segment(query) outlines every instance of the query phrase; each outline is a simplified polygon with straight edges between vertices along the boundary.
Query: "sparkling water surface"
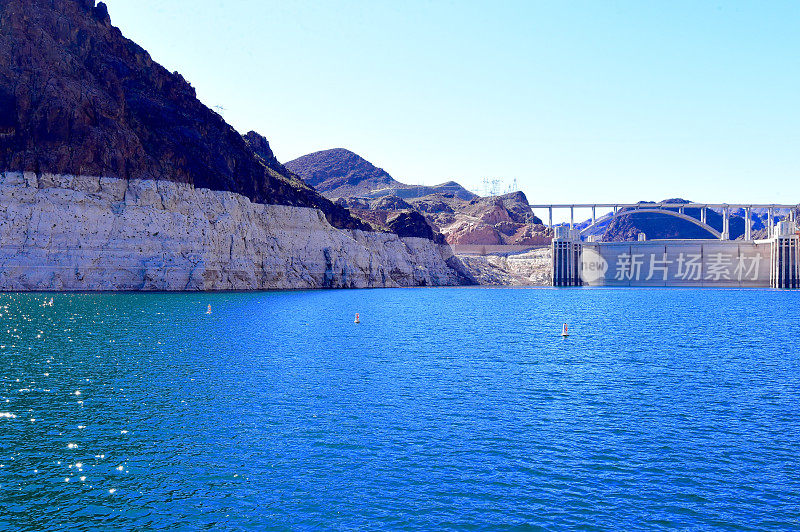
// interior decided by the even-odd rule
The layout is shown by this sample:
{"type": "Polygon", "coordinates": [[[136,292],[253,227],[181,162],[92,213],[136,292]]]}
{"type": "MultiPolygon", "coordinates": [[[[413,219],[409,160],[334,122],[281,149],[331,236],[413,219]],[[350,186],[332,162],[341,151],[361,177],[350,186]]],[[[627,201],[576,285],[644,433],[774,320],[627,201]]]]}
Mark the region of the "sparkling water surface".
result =
{"type": "Polygon", "coordinates": [[[197,530],[334,529],[338,530],[671,529],[779,530],[800,528],[800,292],[761,290],[666,289],[423,289],[194,294],[0,294],[0,530],[160,529],[197,530]],[[571,337],[560,338],[561,323],[569,322],[571,337]]]}

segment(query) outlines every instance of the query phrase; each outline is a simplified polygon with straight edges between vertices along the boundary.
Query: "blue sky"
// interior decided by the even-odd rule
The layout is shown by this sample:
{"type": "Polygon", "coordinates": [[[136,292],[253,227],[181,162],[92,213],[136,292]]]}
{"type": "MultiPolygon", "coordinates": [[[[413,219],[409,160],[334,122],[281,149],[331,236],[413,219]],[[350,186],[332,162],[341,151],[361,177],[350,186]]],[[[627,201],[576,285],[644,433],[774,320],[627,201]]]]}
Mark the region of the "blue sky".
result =
{"type": "Polygon", "coordinates": [[[484,178],[515,179],[532,202],[627,202],[680,197],[703,202],[797,202],[800,171],[800,2],[609,1],[493,2],[408,1],[394,2],[219,0],[107,0],[113,24],[151,52],[155,60],[187,77],[207,106],[224,106],[223,117],[241,132],[253,129],[265,135],[282,162],[313,151],[342,146],[355,151],[403,182],[433,184],[453,179],[472,189],[479,189],[484,178]]]}

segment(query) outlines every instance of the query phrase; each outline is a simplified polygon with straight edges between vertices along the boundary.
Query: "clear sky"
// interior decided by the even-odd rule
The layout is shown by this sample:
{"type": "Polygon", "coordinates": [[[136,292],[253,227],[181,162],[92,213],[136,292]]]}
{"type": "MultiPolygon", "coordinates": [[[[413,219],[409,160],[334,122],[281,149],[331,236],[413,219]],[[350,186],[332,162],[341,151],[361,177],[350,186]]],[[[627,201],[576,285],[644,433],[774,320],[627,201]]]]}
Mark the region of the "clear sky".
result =
{"type": "Polygon", "coordinates": [[[107,0],[113,24],[149,51],[157,62],[184,75],[207,106],[224,106],[223,117],[241,132],[254,129],[267,137],[281,162],[320,149],[344,147],[362,155],[403,182],[433,184],[453,179],[472,189],[480,189],[483,178],[516,179],[531,202],[629,202],[680,197],[703,202],[799,202],[800,194],[800,2],[607,1],[491,2],[411,1],[107,0]]]}

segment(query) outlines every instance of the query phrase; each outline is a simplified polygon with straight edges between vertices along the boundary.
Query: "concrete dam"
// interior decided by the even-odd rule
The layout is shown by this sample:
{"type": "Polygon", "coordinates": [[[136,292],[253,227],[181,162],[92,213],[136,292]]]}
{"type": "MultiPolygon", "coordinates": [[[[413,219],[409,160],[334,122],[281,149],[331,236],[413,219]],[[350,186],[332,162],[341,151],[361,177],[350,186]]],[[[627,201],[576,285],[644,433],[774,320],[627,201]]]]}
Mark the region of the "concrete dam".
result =
{"type": "Polygon", "coordinates": [[[574,224],[555,226],[552,247],[552,286],[610,286],[745,287],[800,288],[800,261],[797,224],[794,218],[797,205],[722,205],[723,229],[721,233],[706,224],[705,209],[719,207],[710,205],[682,204],[623,205],[634,210],[621,210],[616,205],[611,217],[644,212],[656,212],[680,217],[705,228],[716,238],[700,239],[647,240],[643,238],[635,242],[599,242],[583,234],[597,222],[593,215],[592,225],[582,230],[574,229],[574,224]],[[751,223],[749,212],[751,208],[766,208],[770,210],[770,220],[774,220],[773,210],[790,209],[785,219],[769,225],[766,238],[755,240],[751,238],[751,223]],[[743,239],[729,240],[730,212],[732,208],[743,208],[746,213],[746,225],[743,239]],[[702,216],[699,220],[684,214],[684,208],[701,209],[702,216]]]}

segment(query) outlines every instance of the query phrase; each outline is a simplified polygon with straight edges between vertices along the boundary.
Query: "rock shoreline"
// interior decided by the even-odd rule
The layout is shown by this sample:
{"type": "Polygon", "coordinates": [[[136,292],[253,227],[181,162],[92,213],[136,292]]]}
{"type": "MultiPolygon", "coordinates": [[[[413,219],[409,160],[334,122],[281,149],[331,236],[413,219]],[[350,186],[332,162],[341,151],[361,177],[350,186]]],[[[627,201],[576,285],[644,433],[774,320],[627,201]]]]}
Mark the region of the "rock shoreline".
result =
{"type": "Polygon", "coordinates": [[[450,247],[422,238],[333,227],[319,209],[255,203],[240,194],[194,187],[190,184],[167,181],[24,172],[4,172],[0,174],[0,291],[58,290],[77,291],[112,291],[239,290],[429,286],[451,286],[470,283],[450,247]]]}
{"type": "Polygon", "coordinates": [[[552,286],[552,249],[547,247],[522,252],[507,254],[488,254],[458,253],[457,255],[469,275],[481,285],[490,286],[539,286],[552,286]]]}

